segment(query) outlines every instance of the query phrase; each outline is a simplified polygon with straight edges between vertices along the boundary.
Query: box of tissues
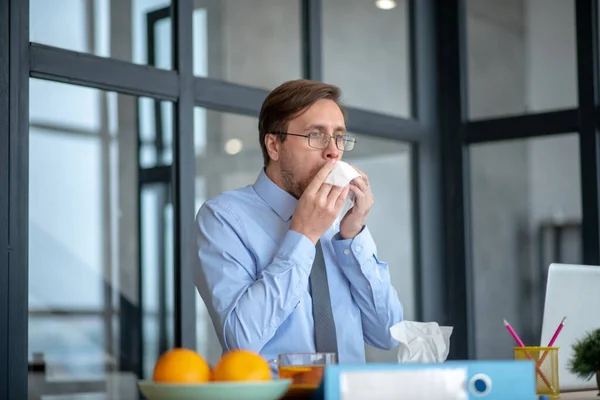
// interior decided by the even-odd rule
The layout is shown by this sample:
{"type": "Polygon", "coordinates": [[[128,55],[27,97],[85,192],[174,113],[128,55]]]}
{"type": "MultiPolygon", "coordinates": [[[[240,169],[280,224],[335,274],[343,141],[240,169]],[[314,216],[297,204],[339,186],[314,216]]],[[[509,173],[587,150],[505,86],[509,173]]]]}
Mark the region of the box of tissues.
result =
{"type": "Polygon", "coordinates": [[[440,326],[435,322],[402,321],[390,328],[391,336],[399,342],[398,351],[398,363],[414,362],[425,363],[440,363],[445,361],[449,353],[450,339],[453,328],[445,326],[440,326]]]}

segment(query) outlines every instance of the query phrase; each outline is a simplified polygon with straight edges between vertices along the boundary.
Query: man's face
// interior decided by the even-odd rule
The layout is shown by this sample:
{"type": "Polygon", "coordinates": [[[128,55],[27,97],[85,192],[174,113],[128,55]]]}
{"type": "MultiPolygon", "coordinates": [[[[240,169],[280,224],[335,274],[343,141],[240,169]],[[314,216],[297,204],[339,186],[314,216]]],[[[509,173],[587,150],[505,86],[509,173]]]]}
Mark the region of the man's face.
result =
{"type": "MultiPolygon", "coordinates": [[[[337,160],[341,159],[343,152],[336,147],[335,140],[330,140],[328,147],[323,149],[310,147],[307,138],[290,135],[287,135],[281,147],[279,163],[284,189],[297,198],[301,196],[318,171],[328,161],[332,159],[337,160]]],[[[308,135],[314,132],[321,132],[332,136],[345,134],[346,130],[344,116],[338,105],[333,100],[319,100],[299,116],[289,122],[287,132],[302,135],[308,135]]]]}

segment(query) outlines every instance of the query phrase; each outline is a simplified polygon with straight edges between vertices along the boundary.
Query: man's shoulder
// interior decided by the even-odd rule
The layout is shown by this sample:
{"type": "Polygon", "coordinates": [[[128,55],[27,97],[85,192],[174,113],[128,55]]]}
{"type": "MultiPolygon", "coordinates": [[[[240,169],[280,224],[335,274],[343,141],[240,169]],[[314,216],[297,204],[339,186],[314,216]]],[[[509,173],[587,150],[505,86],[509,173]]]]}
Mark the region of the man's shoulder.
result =
{"type": "Polygon", "coordinates": [[[248,185],[243,187],[223,192],[203,203],[199,210],[197,218],[200,219],[204,217],[206,213],[213,214],[217,214],[222,217],[229,215],[234,216],[244,215],[252,211],[252,208],[262,204],[262,199],[258,196],[252,185],[248,185]]]}

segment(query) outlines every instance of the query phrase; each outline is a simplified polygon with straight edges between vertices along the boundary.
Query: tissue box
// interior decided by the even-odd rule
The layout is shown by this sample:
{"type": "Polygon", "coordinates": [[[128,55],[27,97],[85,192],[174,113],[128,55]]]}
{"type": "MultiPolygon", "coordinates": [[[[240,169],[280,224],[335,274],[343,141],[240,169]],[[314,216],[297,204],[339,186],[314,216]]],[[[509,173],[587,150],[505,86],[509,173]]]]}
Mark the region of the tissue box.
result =
{"type": "Polygon", "coordinates": [[[480,399],[495,400],[518,399],[536,399],[534,366],[530,361],[449,361],[439,364],[418,363],[390,364],[333,365],[326,367],[319,398],[326,400],[400,399],[405,398],[413,400],[425,399],[429,400],[462,399],[480,399]]]}
{"type": "Polygon", "coordinates": [[[398,323],[390,328],[390,335],[399,342],[398,351],[398,362],[402,363],[409,362],[432,363],[436,362],[440,363],[445,361],[449,353],[450,343],[450,337],[454,327],[444,326],[440,326],[435,322],[427,322],[407,321],[405,320],[398,323]]]}

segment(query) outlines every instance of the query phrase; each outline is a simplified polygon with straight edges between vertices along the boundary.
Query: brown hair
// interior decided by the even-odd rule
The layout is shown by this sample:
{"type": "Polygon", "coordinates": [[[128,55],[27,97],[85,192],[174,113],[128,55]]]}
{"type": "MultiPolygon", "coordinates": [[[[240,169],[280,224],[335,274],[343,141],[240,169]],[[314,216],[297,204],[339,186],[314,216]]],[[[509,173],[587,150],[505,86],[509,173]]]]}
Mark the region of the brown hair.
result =
{"type": "MultiPolygon", "coordinates": [[[[258,126],[259,130],[259,140],[263,155],[265,168],[268,165],[270,158],[265,145],[265,138],[268,133],[285,132],[290,121],[298,116],[317,101],[323,99],[334,100],[346,117],[340,102],[341,91],[337,86],[303,79],[298,80],[288,81],[275,88],[266,98],[262,105],[260,113],[258,126]]],[[[278,135],[281,142],[285,141],[286,135],[278,135]]]]}

